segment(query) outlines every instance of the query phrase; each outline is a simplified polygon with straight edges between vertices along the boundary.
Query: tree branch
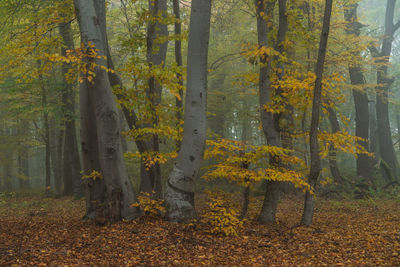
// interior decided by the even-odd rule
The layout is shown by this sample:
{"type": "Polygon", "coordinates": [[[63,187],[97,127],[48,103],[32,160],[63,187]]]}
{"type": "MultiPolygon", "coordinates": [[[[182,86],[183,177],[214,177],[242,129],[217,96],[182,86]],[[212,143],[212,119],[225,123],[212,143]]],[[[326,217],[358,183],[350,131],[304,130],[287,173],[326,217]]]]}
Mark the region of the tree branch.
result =
{"type": "MultiPolygon", "coordinates": [[[[215,70],[216,69],[221,65],[226,62],[225,59],[228,58],[244,54],[241,52],[237,52],[239,53],[233,53],[227,54],[218,58],[214,62],[210,64],[209,69],[215,70]]],[[[232,60],[231,58],[230,60],[232,60]]]]}
{"type": "Polygon", "coordinates": [[[380,52],[378,50],[375,46],[370,45],[369,47],[368,45],[368,48],[373,58],[379,57],[380,56],[380,52]]]}
{"type": "Polygon", "coordinates": [[[400,20],[398,21],[397,22],[394,26],[394,32],[396,32],[400,27],[400,20]]]}

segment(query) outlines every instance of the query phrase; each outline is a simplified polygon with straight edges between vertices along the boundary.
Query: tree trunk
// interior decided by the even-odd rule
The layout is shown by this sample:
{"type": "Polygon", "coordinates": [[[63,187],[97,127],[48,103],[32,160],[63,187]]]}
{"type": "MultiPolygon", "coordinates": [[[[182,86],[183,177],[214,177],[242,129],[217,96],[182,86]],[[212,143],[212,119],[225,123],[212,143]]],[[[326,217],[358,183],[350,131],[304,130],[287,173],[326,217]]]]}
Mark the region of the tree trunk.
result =
{"type": "MultiPolygon", "coordinates": [[[[157,38],[163,37],[164,38],[168,36],[168,31],[167,24],[159,22],[159,14],[166,18],[167,4],[166,0],[149,0],[149,9],[151,14],[151,18],[156,18],[156,22],[149,22],[147,29],[147,51],[146,58],[150,67],[163,66],[165,65],[168,41],[165,41],[157,46],[157,38]]],[[[150,123],[143,126],[149,128],[158,127],[159,121],[158,110],[161,103],[162,89],[162,85],[157,80],[155,76],[148,78],[148,87],[146,91],[146,95],[150,105],[150,123]]],[[[151,188],[141,186],[140,191],[146,192],[151,194],[154,192],[156,198],[161,198],[161,165],[156,161],[151,168],[149,174],[141,175],[141,178],[153,178],[149,181],[141,181],[141,185],[151,184],[151,188]]],[[[147,142],[147,148],[149,152],[159,153],[159,136],[155,134],[151,138],[151,140],[147,142]]],[[[141,170],[148,171],[145,169],[141,168],[141,170]]]]}
{"type": "MultiPolygon", "coordinates": [[[[248,185],[246,185],[243,191],[243,202],[241,212],[239,218],[239,219],[243,219],[246,215],[248,210],[249,203],[250,191],[250,186],[248,185]]],[[[248,178],[247,180],[246,178],[245,182],[249,182],[248,178]]]]}
{"type": "Polygon", "coordinates": [[[60,141],[59,138],[59,132],[61,131],[57,126],[55,119],[54,118],[51,120],[50,135],[50,143],[51,149],[50,147],[51,159],[51,165],[53,173],[53,179],[56,191],[56,197],[60,196],[61,175],[61,160],[59,157],[58,149],[59,145],[58,142],[60,141]]]}
{"type": "MultiPolygon", "coordinates": [[[[225,138],[227,130],[225,126],[226,124],[227,103],[225,95],[216,95],[212,99],[210,96],[208,103],[209,106],[215,106],[216,108],[212,111],[213,115],[209,115],[207,119],[207,124],[210,129],[220,138],[225,138]]],[[[210,83],[209,90],[211,96],[214,91],[219,91],[224,85],[227,76],[226,72],[221,71],[213,77],[213,79],[210,83]]]]}
{"type": "MultiPolygon", "coordinates": [[[[354,100],[355,108],[356,136],[364,139],[364,141],[360,141],[357,143],[367,151],[369,151],[369,102],[367,93],[363,90],[357,89],[352,90],[354,100]]],[[[352,4],[345,8],[345,19],[348,24],[346,28],[346,33],[350,35],[354,35],[357,39],[360,35],[360,30],[362,26],[358,21],[357,10],[358,4],[352,4]]],[[[370,179],[371,178],[372,170],[371,158],[364,154],[358,154],[356,159],[357,169],[357,176],[359,176],[370,179]]],[[[360,65],[349,65],[349,71],[351,84],[355,86],[362,86],[366,84],[363,72],[360,65]]],[[[360,59],[360,52],[353,52],[353,56],[360,59]]]]}
{"type": "MultiPolygon", "coordinates": [[[[181,40],[182,36],[181,25],[182,25],[180,15],[180,11],[179,0],[173,0],[173,7],[174,15],[176,20],[174,26],[174,33],[176,37],[175,44],[175,60],[178,67],[182,67],[183,63],[182,62],[182,44],[181,40]]],[[[182,74],[178,73],[176,74],[180,88],[179,91],[179,97],[180,98],[176,97],[176,105],[177,111],[176,116],[177,120],[177,124],[178,130],[181,126],[180,123],[183,118],[183,79],[182,74]]],[[[181,140],[177,140],[176,145],[178,152],[181,145],[181,140]]]]}
{"type": "Polygon", "coordinates": [[[64,136],[65,132],[63,128],[64,124],[64,122],[60,122],[60,127],[58,135],[58,139],[57,146],[56,150],[57,156],[59,160],[60,176],[55,182],[56,196],[60,196],[62,195],[63,177],[63,148],[64,136]]]}
{"type": "Polygon", "coordinates": [[[371,159],[372,165],[374,166],[377,164],[380,157],[379,152],[379,146],[377,130],[376,110],[376,106],[374,105],[370,105],[369,108],[369,133],[370,147],[369,152],[370,150],[373,154],[374,152],[375,157],[371,159]]]}
{"type": "MultiPolygon", "coordinates": [[[[319,153],[318,130],[321,104],[322,86],[322,82],[324,67],[326,53],[329,34],[330,24],[332,9],[332,0],[326,0],[325,5],[325,9],[323,23],[316,66],[315,73],[316,73],[316,77],[313,100],[310,133],[310,152],[311,166],[308,181],[312,190],[315,190],[321,169],[321,165],[319,153]]],[[[301,221],[301,224],[307,226],[311,225],[314,212],[314,195],[309,191],[307,191],[305,196],[304,209],[301,221]]]]}
{"type": "Polygon", "coordinates": [[[11,158],[4,160],[3,166],[4,184],[4,190],[9,192],[12,191],[13,188],[12,183],[12,162],[11,158]]]}
{"type": "MultiPolygon", "coordinates": [[[[244,181],[246,183],[245,187],[243,191],[243,202],[241,212],[239,218],[239,219],[243,219],[246,215],[248,210],[250,193],[250,183],[249,185],[250,180],[247,176],[244,181]]],[[[241,121],[242,131],[241,135],[241,140],[244,145],[248,143],[250,141],[251,137],[251,121],[243,116],[241,117],[241,121]]],[[[249,99],[243,99],[242,104],[241,104],[243,109],[249,106],[250,104],[248,100],[249,99]]],[[[251,165],[247,162],[242,162],[241,164],[241,168],[245,170],[249,169],[249,165],[251,165]]],[[[243,157],[246,151],[242,150],[238,156],[243,157]]]]}
{"type": "MultiPolygon", "coordinates": [[[[25,189],[30,188],[30,184],[29,179],[30,178],[29,171],[29,146],[23,142],[22,142],[20,150],[18,156],[19,184],[19,185],[21,189],[25,189]]],[[[18,134],[23,138],[28,138],[29,132],[29,123],[27,122],[21,122],[19,125],[19,130],[18,134]]]]}
{"type": "MultiPolygon", "coordinates": [[[[64,134],[64,138],[62,162],[62,174],[64,185],[63,195],[73,195],[78,198],[82,195],[81,170],[80,156],[79,154],[76,130],[75,119],[74,117],[75,113],[75,93],[73,89],[73,85],[68,82],[65,77],[72,65],[65,63],[63,63],[62,69],[64,86],[62,92],[63,113],[64,127],[65,127],[64,134]]],[[[66,50],[70,49],[74,49],[74,45],[70,23],[63,22],[59,24],[59,31],[63,41],[63,46],[61,49],[61,55],[66,57],[66,50]]]]}
{"type": "MultiPolygon", "coordinates": [[[[154,165],[147,169],[144,164],[144,160],[141,160],[140,184],[139,191],[142,192],[147,192],[151,193],[153,191],[157,192],[152,196],[157,198],[161,196],[161,170],[159,164],[154,165]]],[[[124,105],[120,105],[129,128],[132,130],[142,128],[144,125],[139,125],[137,116],[134,109],[131,110],[127,109],[124,105]]],[[[138,149],[141,154],[145,153],[146,151],[150,151],[153,146],[154,142],[153,138],[149,141],[141,140],[135,140],[135,143],[138,149]]],[[[109,80],[112,88],[123,88],[123,83],[119,76],[114,72],[108,72],[109,80]]],[[[107,59],[107,64],[108,68],[113,70],[115,69],[108,44],[108,41],[105,41],[106,45],[107,59]]],[[[106,36],[106,32],[105,17],[104,20],[100,20],[101,29],[103,36],[106,36]]],[[[166,44],[164,43],[159,51],[162,55],[166,50],[166,44]]],[[[124,96],[121,94],[117,94],[117,99],[124,99],[124,96]]],[[[166,60],[164,56],[164,59],[161,55],[161,62],[166,60]]],[[[161,3],[161,8],[164,9],[162,5],[164,2],[164,0],[161,3]]],[[[165,31],[163,35],[167,35],[165,31]]],[[[157,142],[156,142],[158,147],[158,140],[157,142]]],[[[160,99],[161,101],[161,94],[160,99]]]]}
{"type": "Polygon", "coordinates": [[[398,107],[396,114],[397,112],[396,116],[397,128],[397,140],[396,142],[399,148],[400,151],[400,115],[399,113],[400,111],[398,107]]]}
{"type": "MultiPolygon", "coordinates": [[[[154,183],[155,178],[153,178],[157,176],[157,170],[161,171],[158,167],[158,170],[154,164],[148,170],[145,165],[145,161],[141,158],[140,184],[139,188],[139,192],[151,192],[155,190],[154,183]]],[[[128,110],[124,105],[120,105],[130,130],[141,128],[142,126],[138,124],[138,119],[134,110],[128,110]]],[[[120,78],[115,72],[109,72],[108,74],[110,82],[112,88],[123,88],[122,80],[120,78]]],[[[140,153],[142,154],[149,150],[150,144],[144,140],[135,140],[135,143],[140,153]]],[[[114,66],[109,49],[107,44],[107,67],[114,70],[114,66]]],[[[122,94],[117,94],[117,99],[123,99],[124,97],[122,94]]],[[[159,197],[159,194],[156,193],[153,197],[159,197]]],[[[105,32],[105,27],[102,27],[102,31],[105,32]]],[[[159,179],[161,182],[161,174],[159,174],[159,179]]]]}
{"type": "MultiPolygon", "coordinates": [[[[39,81],[41,89],[42,104],[41,102],[42,107],[43,131],[43,141],[45,145],[45,195],[50,197],[51,181],[51,164],[50,160],[51,160],[50,142],[50,138],[49,117],[48,110],[47,91],[45,86],[44,83],[42,75],[40,74],[39,75],[39,81]]],[[[39,72],[39,74],[41,70],[41,61],[39,60],[38,59],[37,64],[39,72]]]]}
{"type": "MultiPolygon", "coordinates": [[[[263,131],[269,146],[274,146],[281,147],[282,145],[280,136],[281,134],[279,125],[279,121],[282,114],[273,114],[265,110],[264,106],[271,101],[271,97],[272,91],[270,78],[271,66],[271,59],[267,60],[267,55],[263,55],[260,59],[259,90],[261,120],[263,131]]],[[[258,43],[259,47],[266,46],[272,46],[268,40],[268,33],[271,31],[271,27],[266,24],[272,22],[273,12],[276,1],[263,1],[255,0],[257,20],[258,43]],[[265,15],[268,19],[268,21],[265,20],[265,15]]],[[[263,204],[259,219],[261,223],[274,223],[276,211],[279,200],[281,182],[271,181],[266,181],[266,190],[263,204]]],[[[279,25],[277,42],[274,49],[281,53],[283,52],[283,43],[285,40],[288,27],[286,9],[286,0],[279,0],[279,25]]],[[[279,58],[273,58],[278,61],[278,78],[282,79],[284,71],[283,63],[279,62],[279,58]]],[[[280,159],[274,156],[270,155],[270,164],[277,167],[281,164],[280,159]]],[[[281,89],[277,90],[276,94],[281,94],[281,89]]]]}
{"type": "Polygon", "coordinates": [[[210,28],[211,6],[211,0],[193,0],[191,6],[191,13],[189,31],[188,56],[187,59],[187,91],[185,101],[184,124],[184,129],[183,138],[179,154],[172,171],[168,179],[166,187],[165,197],[168,219],[172,221],[186,221],[195,217],[194,189],[195,185],[195,180],[198,175],[203,158],[206,136],[207,77],[208,69],[207,61],[208,55],[208,45],[210,28]]]}
{"type": "Polygon", "coordinates": [[[89,97],[89,93],[85,83],[80,83],[80,104],[81,126],[81,144],[83,164],[83,175],[85,175],[84,183],[86,190],[86,218],[95,220],[95,222],[101,224],[106,221],[106,213],[102,207],[106,201],[106,187],[104,179],[92,179],[86,178],[95,170],[102,174],[101,169],[98,148],[98,143],[96,122],[93,108],[89,97]]]}
{"type": "MultiPolygon", "coordinates": [[[[96,135],[89,135],[89,131],[94,131],[94,129],[88,129],[88,125],[82,125],[82,146],[85,154],[84,167],[86,174],[94,170],[100,173],[102,177],[94,177],[88,178],[87,187],[89,197],[87,199],[87,215],[92,215],[94,209],[98,224],[103,221],[114,222],[123,219],[134,219],[140,214],[139,208],[132,206],[137,200],[126,171],[119,132],[118,112],[110,84],[107,72],[98,66],[107,66],[107,62],[104,58],[88,57],[86,62],[98,65],[93,70],[95,75],[91,76],[92,82],[88,81],[88,73],[81,73],[84,82],[81,86],[81,109],[81,113],[84,123],[95,124],[96,135]],[[91,144],[90,138],[97,139],[97,144],[91,144]],[[92,197],[98,202],[93,208],[92,197]],[[86,119],[93,119],[94,115],[94,121],[88,123],[86,119]],[[87,161],[93,159],[92,163],[87,161]]],[[[87,49],[89,42],[93,45],[99,56],[107,56],[107,35],[102,31],[100,23],[105,23],[105,0],[74,0],[80,30],[82,43],[87,49]]]]}
{"type": "Polygon", "coordinates": [[[19,177],[18,182],[19,180],[19,185],[20,189],[25,189],[30,188],[29,179],[29,164],[28,151],[26,148],[26,150],[21,152],[21,153],[18,157],[19,177]]]}
{"type": "Polygon", "coordinates": [[[47,95],[44,88],[43,88],[42,93],[42,97],[43,105],[45,110],[43,111],[44,131],[45,153],[45,192],[46,196],[50,196],[51,182],[51,152],[50,147],[51,149],[50,138],[50,133],[48,116],[47,107],[47,95]]]}
{"type": "MultiPolygon", "coordinates": [[[[330,170],[334,180],[337,184],[341,184],[343,181],[343,179],[340,173],[340,171],[337,163],[337,159],[336,150],[332,144],[330,144],[328,150],[329,148],[329,153],[328,158],[330,170]]],[[[332,133],[336,133],[340,131],[340,127],[336,112],[333,108],[328,108],[329,115],[329,119],[331,126],[331,131],[332,133]]]]}
{"type": "MultiPolygon", "coordinates": [[[[377,125],[379,140],[379,152],[382,160],[390,167],[393,177],[398,178],[398,164],[391,134],[391,130],[389,116],[389,105],[388,96],[390,87],[394,80],[388,76],[388,71],[389,59],[391,54],[395,31],[400,27],[400,21],[394,25],[394,13],[396,0],[388,0],[387,3],[385,19],[385,32],[380,53],[374,56],[377,56],[381,58],[377,61],[381,64],[378,68],[377,73],[377,84],[379,85],[376,89],[376,109],[377,125]]],[[[381,171],[387,180],[390,180],[390,176],[385,171],[381,171]]]]}

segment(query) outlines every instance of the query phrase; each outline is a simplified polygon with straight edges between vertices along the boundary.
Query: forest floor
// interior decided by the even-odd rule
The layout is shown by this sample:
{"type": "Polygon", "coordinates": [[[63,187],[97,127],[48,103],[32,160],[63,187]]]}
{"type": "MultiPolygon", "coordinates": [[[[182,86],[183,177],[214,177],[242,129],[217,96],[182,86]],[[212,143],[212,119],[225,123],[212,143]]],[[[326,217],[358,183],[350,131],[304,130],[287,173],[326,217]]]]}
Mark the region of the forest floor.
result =
{"type": "Polygon", "coordinates": [[[289,198],[282,201],[279,207],[278,224],[271,226],[261,226],[251,219],[246,221],[238,236],[234,237],[220,237],[209,234],[206,230],[144,217],[134,222],[124,222],[101,227],[81,220],[84,213],[84,201],[70,198],[53,199],[36,197],[32,198],[2,197],[0,201],[0,266],[150,266],[219,266],[223,265],[236,266],[400,266],[400,203],[392,200],[346,201],[318,201],[313,227],[294,227],[300,220],[302,208],[301,198],[289,198]]]}

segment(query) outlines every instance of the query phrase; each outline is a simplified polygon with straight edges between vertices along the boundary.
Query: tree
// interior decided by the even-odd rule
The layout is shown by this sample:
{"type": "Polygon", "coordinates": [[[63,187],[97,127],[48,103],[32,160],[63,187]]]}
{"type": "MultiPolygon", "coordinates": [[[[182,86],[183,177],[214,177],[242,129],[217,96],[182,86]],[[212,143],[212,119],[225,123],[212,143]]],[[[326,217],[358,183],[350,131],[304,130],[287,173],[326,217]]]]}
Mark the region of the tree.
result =
{"type": "MultiPolygon", "coordinates": [[[[358,86],[365,86],[366,82],[362,68],[358,63],[350,63],[349,67],[349,71],[351,84],[356,87],[352,90],[355,107],[356,136],[363,138],[363,140],[358,143],[367,151],[369,151],[369,116],[369,101],[367,93],[364,88],[355,88],[358,86]]],[[[355,45],[359,46],[360,44],[358,39],[363,25],[358,21],[357,10],[358,4],[351,4],[353,5],[346,6],[344,14],[345,19],[348,24],[346,27],[346,33],[353,36],[356,41],[355,45]]],[[[366,154],[359,154],[357,157],[357,175],[369,179],[372,173],[371,160],[366,154]]],[[[354,50],[352,53],[356,59],[360,57],[360,51],[354,50]]]]}
{"type": "Polygon", "coordinates": [[[199,173],[201,163],[202,163],[206,137],[206,113],[207,91],[207,77],[208,67],[207,62],[211,12],[211,0],[193,0],[191,7],[191,14],[189,30],[189,37],[187,61],[187,86],[185,102],[184,119],[184,127],[183,138],[180,150],[172,171],[168,178],[166,188],[165,197],[168,219],[172,221],[187,221],[195,216],[194,190],[195,180],[199,173]]]}
{"type": "MultiPolygon", "coordinates": [[[[337,154],[333,144],[329,144],[329,165],[331,173],[335,182],[339,184],[343,182],[343,179],[340,172],[339,167],[337,163],[337,154]]],[[[331,125],[331,129],[332,133],[336,133],[340,132],[340,127],[336,112],[333,108],[328,108],[329,116],[329,120],[331,125]]],[[[360,154],[363,155],[364,157],[364,154],[360,154]]]]}
{"type": "MultiPolygon", "coordinates": [[[[175,45],[175,60],[178,67],[182,67],[183,62],[182,61],[182,43],[181,39],[182,33],[182,24],[181,20],[180,11],[179,0],[173,0],[173,7],[174,15],[176,20],[174,24],[174,32],[176,36],[175,45]]],[[[176,97],[176,102],[175,104],[177,108],[176,116],[177,118],[177,126],[180,127],[180,122],[183,118],[183,76],[178,72],[176,74],[180,88],[178,92],[179,96],[180,97],[176,97]]],[[[176,143],[178,151],[180,148],[181,142],[179,139],[176,143]]]]}
{"type": "MultiPolygon", "coordinates": [[[[318,128],[320,115],[322,88],[322,82],[324,67],[327,45],[328,41],[333,0],[326,0],[325,5],[325,10],[323,19],[323,23],[317,61],[315,70],[316,78],[313,97],[312,112],[310,131],[310,150],[311,158],[310,156],[311,166],[308,180],[313,191],[315,189],[321,169],[321,163],[319,153],[318,128]]],[[[314,198],[313,193],[308,190],[305,197],[304,208],[301,224],[308,226],[312,224],[312,220],[314,211],[314,198]]]]}
{"type": "MultiPolygon", "coordinates": [[[[172,87],[177,87],[173,84],[180,78],[171,75],[171,66],[166,65],[166,57],[168,38],[168,25],[172,19],[167,13],[167,0],[152,0],[146,2],[148,7],[144,7],[144,2],[129,3],[121,0],[123,15],[126,20],[125,24],[129,34],[129,45],[124,41],[120,44],[130,50],[131,55],[126,63],[121,64],[121,76],[109,72],[111,84],[117,96],[129,127],[128,135],[136,144],[139,153],[127,153],[128,157],[139,157],[141,162],[139,191],[149,193],[155,198],[161,198],[162,190],[161,164],[167,161],[168,154],[161,151],[163,140],[175,137],[164,129],[169,127],[168,122],[174,121],[174,128],[176,125],[175,120],[170,118],[164,120],[169,112],[165,112],[166,105],[162,101],[162,95],[172,87]],[[124,71],[132,80],[124,80],[124,85],[122,81],[124,71]],[[134,16],[129,12],[133,10],[134,16]],[[135,50],[135,46],[140,48],[135,50]]],[[[110,55],[108,59],[108,67],[114,70],[114,65],[110,55]]],[[[126,40],[125,36],[119,39],[126,40]]],[[[176,36],[172,38],[181,38],[176,36]]]]}
{"type": "MultiPolygon", "coordinates": [[[[264,52],[260,58],[259,89],[259,93],[261,120],[263,131],[269,146],[281,147],[281,130],[279,125],[281,114],[268,111],[264,106],[270,102],[273,94],[280,95],[280,89],[277,89],[274,93],[271,83],[272,59],[278,61],[277,67],[278,79],[282,80],[284,72],[283,64],[279,62],[279,59],[276,55],[268,60],[268,54],[264,52]]],[[[274,47],[270,39],[268,41],[268,36],[272,28],[266,24],[272,24],[272,20],[273,12],[276,1],[267,1],[255,0],[257,19],[258,45],[260,49],[265,49],[268,47],[274,47]]],[[[260,214],[260,221],[263,223],[270,223],[275,222],[275,216],[279,198],[279,194],[281,183],[277,181],[266,181],[266,190],[262,210],[260,214]]],[[[286,0],[279,0],[279,27],[275,49],[278,53],[282,53],[288,27],[286,8],[286,0]]],[[[270,154],[270,164],[276,167],[280,167],[280,161],[278,157],[270,154]]]]}
{"type": "MultiPolygon", "coordinates": [[[[62,100],[63,107],[62,111],[63,117],[63,129],[60,134],[60,139],[63,139],[62,152],[59,159],[62,166],[62,176],[64,184],[64,189],[63,194],[66,195],[74,194],[75,196],[79,196],[82,194],[81,183],[81,166],[76,133],[75,112],[75,94],[73,86],[66,78],[71,67],[71,64],[64,62],[62,66],[63,79],[62,100]]],[[[61,56],[67,56],[67,50],[74,50],[74,43],[71,30],[71,22],[66,20],[68,16],[64,15],[64,21],[59,24],[59,32],[63,42],[63,46],[61,48],[61,56]]]]}
{"type": "MultiPolygon", "coordinates": [[[[164,38],[168,37],[168,31],[167,24],[160,20],[166,16],[167,8],[167,0],[149,0],[149,8],[151,16],[152,21],[148,21],[146,41],[147,46],[146,59],[150,68],[155,67],[164,67],[166,58],[168,43],[167,38],[158,45],[156,41],[160,42],[160,38],[164,38]],[[161,18],[157,16],[161,13],[161,18]]],[[[149,103],[150,117],[150,121],[142,127],[153,128],[157,127],[159,123],[158,110],[161,103],[162,91],[162,84],[158,81],[156,76],[153,75],[148,78],[148,86],[146,92],[146,99],[149,103]]],[[[161,198],[161,168],[159,162],[155,162],[147,171],[143,157],[141,159],[141,176],[140,191],[150,193],[155,192],[157,197],[161,198]]],[[[158,134],[153,134],[147,144],[147,148],[146,152],[156,153],[160,152],[159,144],[160,140],[158,134]]]]}
{"type": "Polygon", "coordinates": [[[87,180],[86,184],[88,193],[87,200],[87,218],[94,219],[97,223],[114,222],[123,219],[135,219],[139,214],[139,208],[132,206],[137,200],[125,168],[125,164],[123,160],[121,141],[119,131],[118,113],[107,72],[107,36],[101,28],[101,24],[105,25],[105,0],[75,0],[74,3],[79,24],[82,46],[87,53],[85,60],[86,66],[92,66],[85,72],[81,73],[82,82],[80,87],[82,124],[81,134],[84,163],[84,170],[87,180]],[[95,144],[91,139],[96,140],[95,144]]]}
{"type": "Polygon", "coordinates": [[[394,79],[389,77],[388,70],[389,59],[391,55],[393,42],[395,33],[400,27],[400,19],[395,25],[394,20],[394,15],[396,0],[388,0],[386,5],[385,26],[385,30],[380,51],[375,47],[371,46],[370,49],[377,62],[380,63],[377,69],[377,82],[378,86],[376,88],[376,111],[377,127],[379,147],[379,153],[383,162],[382,168],[384,177],[390,181],[392,176],[397,178],[398,174],[398,164],[394,148],[391,132],[389,116],[389,91],[394,79]]]}

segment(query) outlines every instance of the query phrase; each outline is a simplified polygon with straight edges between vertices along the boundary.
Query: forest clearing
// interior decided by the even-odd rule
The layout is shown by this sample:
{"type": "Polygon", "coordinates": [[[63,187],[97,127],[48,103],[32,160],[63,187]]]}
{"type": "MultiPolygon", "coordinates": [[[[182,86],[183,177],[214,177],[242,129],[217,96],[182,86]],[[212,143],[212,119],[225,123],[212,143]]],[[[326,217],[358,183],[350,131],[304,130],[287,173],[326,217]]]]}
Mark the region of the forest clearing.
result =
{"type": "MultiPolygon", "coordinates": [[[[103,228],[81,220],[85,212],[83,201],[69,198],[54,199],[1,197],[0,239],[4,241],[0,243],[0,266],[84,266],[88,265],[105,266],[288,266],[398,266],[400,262],[400,206],[398,201],[390,200],[330,201],[322,200],[317,203],[316,219],[312,227],[296,227],[301,216],[301,200],[297,196],[283,200],[278,214],[276,225],[263,226],[249,218],[245,223],[236,237],[218,237],[207,232],[207,227],[200,225],[194,227],[181,224],[169,223],[159,218],[144,217],[132,222],[121,222],[103,228]]],[[[254,215],[261,204],[261,199],[256,200],[249,213],[254,215]]],[[[205,201],[199,198],[199,207],[205,201]]]]}

